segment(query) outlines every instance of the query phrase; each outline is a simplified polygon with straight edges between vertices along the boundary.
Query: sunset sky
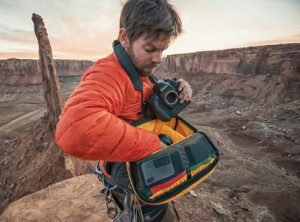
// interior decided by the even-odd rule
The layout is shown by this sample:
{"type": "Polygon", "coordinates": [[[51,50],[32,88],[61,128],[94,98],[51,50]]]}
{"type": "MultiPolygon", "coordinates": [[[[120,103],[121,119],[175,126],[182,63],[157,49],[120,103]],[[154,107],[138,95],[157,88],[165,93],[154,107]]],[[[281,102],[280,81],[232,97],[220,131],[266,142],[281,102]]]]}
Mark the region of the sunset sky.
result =
{"type": "MultiPolygon", "coordinates": [[[[0,0],[0,59],[15,58],[25,58],[38,59],[38,49],[37,40],[33,30],[32,13],[39,14],[43,18],[52,47],[54,59],[79,59],[96,60],[112,52],[111,43],[117,37],[119,16],[122,5],[120,0],[64,0],[60,1],[46,0],[0,0]]],[[[181,15],[185,32],[165,51],[163,55],[202,51],[272,44],[287,43],[300,43],[300,0],[171,0],[181,15]]]]}

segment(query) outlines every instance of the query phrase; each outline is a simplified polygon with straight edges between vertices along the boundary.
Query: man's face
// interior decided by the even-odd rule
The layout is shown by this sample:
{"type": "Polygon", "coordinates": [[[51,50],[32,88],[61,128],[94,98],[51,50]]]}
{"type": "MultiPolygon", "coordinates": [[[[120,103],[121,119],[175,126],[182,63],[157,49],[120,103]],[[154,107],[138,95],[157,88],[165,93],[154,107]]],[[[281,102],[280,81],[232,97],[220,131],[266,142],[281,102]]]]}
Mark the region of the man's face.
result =
{"type": "Polygon", "coordinates": [[[149,76],[152,72],[155,67],[161,63],[161,60],[162,52],[168,48],[170,41],[170,36],[166,34],[161,34],[158,36],[153,38],[149,38],[144,34],[139,37],[128,46],[125,50],[127,53],[133,64],[136,68],[139,74],[143,76],[149,76]]]}

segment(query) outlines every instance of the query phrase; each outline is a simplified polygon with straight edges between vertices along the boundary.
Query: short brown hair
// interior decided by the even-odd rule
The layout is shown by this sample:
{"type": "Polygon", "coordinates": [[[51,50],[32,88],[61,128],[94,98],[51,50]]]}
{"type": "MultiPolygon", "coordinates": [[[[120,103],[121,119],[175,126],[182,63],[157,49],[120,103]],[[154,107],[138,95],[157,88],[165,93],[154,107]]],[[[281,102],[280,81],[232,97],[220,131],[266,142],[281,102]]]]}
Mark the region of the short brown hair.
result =
{"type": "Polygon", "coordinates": [[[182,23],[179,15],[174,6],[169,3],[168,0],[128,0],[124,5],[121,13],[120,20],[120,27],[125,29],[130,42],[132,42],[144,33],[151,37],[157,36],[162,33],[167,33],[175,39],[182,31],[182,23]]]}

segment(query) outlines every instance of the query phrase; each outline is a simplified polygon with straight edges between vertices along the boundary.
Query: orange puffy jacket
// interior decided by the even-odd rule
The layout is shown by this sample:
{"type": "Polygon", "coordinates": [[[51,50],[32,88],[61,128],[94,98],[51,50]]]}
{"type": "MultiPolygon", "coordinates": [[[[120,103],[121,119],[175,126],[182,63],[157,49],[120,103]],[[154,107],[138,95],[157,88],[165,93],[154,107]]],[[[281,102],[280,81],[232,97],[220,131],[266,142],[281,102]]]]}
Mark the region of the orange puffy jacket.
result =
{"type": "MultiPolygon", "coordinates": [[[[84,74],[79,85],[71,95],[66,104],[63,110],[56,129],[56,143],[68,154],[82,159],[93,160],[120,161],[135,161],[144,157],[160,149],[160,142],[158,136],[151,132],[131,126],[130,123],[144,117],[141,113],[141,92],[135,90],[129,77],[125,71],[121,66],[115,54],[114,53],[109,56],[96,62],[96,64],[87,70],[84,74]]],[[[140,77],[143,83],[144,102],[152,93],[152,84],[147,77],[140,77]]]]}

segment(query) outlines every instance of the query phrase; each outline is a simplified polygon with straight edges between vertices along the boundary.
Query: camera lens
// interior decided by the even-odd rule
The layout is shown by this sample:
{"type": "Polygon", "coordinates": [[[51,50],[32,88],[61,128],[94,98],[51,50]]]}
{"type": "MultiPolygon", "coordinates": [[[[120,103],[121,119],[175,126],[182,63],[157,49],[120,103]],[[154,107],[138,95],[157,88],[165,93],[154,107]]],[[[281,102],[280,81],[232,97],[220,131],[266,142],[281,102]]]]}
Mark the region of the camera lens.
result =
{"type": "Polygon", "coordinates": [[[177,103],[178,99],[178,93],[176,91],[172,90],[168,92],[165,95],[165,103],[170,106],[175,105],[177,103]]]}
{"type": "Polygon", "coordinates": [[[159,134],[159,137],[161,141],[162,142],[168,146],[172,144],[173,142],[171,138],[172,137],[167,136],[169,135],[163,134],[159,134]]]}

